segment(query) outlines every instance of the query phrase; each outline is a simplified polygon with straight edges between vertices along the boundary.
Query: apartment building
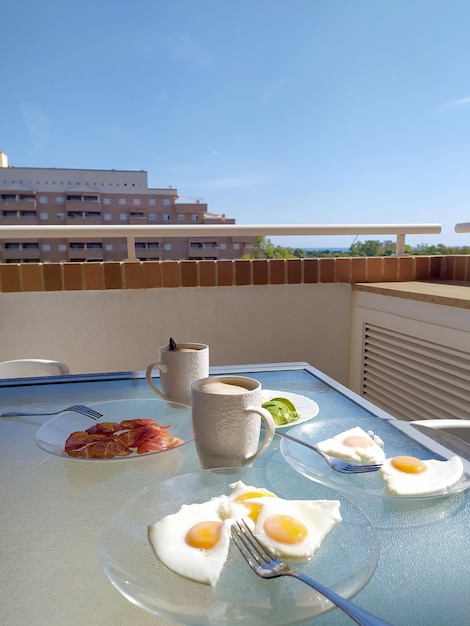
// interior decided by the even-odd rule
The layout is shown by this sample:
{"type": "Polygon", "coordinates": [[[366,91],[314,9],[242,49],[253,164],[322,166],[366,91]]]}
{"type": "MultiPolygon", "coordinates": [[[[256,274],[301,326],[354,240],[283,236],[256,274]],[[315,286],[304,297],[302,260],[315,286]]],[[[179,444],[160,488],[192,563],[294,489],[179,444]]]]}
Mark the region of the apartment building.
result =
{"type": "MultiPolygon", "coordinates": [[[[25,168],[8,165],[7,154],[0,152],[0,225],[115,225],[235,224],[235,219],[208,212],[208,205],[199,199],[187,202],[178,196],[177,188],[170,187],[162,189],[148,188],[147,171],[96,170],[49,168],[25,168]]],[[[127,247],[125,238],[101,238],[36,239],[32,237],[27,239],[0,239],[0,263],[74,262],[122,260],[126,258],[127,247]]],[[[136,256],[142,260],[198,260],[237,259],[253,250],[253,237],[157,237],[136,238],[136,256]]]]}

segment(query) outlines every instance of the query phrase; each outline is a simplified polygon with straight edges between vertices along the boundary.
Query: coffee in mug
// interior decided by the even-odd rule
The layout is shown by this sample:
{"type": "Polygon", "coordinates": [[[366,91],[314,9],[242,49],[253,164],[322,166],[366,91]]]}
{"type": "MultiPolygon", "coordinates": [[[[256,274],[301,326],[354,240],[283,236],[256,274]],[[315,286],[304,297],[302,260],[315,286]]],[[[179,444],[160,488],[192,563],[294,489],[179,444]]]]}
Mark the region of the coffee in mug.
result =
{"type": "Polygon", "coordinates": [[[237,376],[216,376],[195,381],[192,385],[192,415],[194,436],[197,453],[203,468],[228,467],[238,467],[250,464],[266,450],[272,441],[275,431],[274,421],[268,410],[262,408],[262,389],[259,381],[247,377],[237,376]],[[261,419],[265,425],[264,437],[260,442],[261,419]]]}
{"type": "Polygon", "coordinates": [[[191,384],[196,380],[209,376],[209,348],[206,344],[198,343],[183,343],[173,344],[171,339],[169,344],[165,346],[160,346],[160,362],[149,364],[146,370],[146,378],[147,382],[154,392],[165,400],[187,405],[191,405],[191,384]],[[153,383],[152,376],[154,368],[158,368],[160,372],[160,378],[161,390],[153,383]]]}

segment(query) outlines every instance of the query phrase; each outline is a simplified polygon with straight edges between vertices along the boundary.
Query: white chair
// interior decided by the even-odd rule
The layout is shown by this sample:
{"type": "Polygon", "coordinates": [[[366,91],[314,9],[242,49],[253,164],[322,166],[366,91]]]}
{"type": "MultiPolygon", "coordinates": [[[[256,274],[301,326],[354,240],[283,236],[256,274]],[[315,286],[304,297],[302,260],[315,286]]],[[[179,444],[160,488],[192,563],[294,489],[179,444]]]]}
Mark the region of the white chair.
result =
{"type": "Polygon", "coordinates": [[[43,376],[54,376],[71,374],[67,365],[58,361],[42,359],[19,359],[0,362],[0,379],[17,378],[43,376]]]}

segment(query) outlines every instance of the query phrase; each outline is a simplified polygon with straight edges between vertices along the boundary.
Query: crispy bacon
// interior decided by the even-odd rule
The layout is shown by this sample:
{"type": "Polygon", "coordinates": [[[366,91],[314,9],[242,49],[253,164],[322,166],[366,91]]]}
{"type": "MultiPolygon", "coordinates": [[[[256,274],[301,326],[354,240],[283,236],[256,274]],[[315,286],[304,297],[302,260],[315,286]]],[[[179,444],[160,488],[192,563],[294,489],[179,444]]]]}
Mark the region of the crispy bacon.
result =
{"type": "Polygon", "coordinates": [[[100,433],[109,434],[121,430],[121,425],[117,422],[101,422],[87,429],[86,432],[90,434],[95,434],[100,433]]]}
{"type": "Polygon", "coordinates": [[[80,458],[104,458],[109,459],[118,456],[127,456],[135,452],[139,454],[145,454],[150,452],[166,450],[184,443],[182,439],[169,435],[167,431],[171,426],[162,426],[150,419],[137,419],[133,420],[124,420],[120,422],[103,422],[94,425],[85,431],[76,431],[69,436],[65,443],[65,452],[70,456],[80,458]]]}

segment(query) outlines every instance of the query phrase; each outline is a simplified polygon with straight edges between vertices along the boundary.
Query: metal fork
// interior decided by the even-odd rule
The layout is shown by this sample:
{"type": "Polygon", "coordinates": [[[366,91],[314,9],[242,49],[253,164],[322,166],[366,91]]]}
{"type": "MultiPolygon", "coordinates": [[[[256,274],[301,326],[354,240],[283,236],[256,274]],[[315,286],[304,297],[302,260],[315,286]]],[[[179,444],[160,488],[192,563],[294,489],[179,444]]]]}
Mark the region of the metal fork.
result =
{"type": "Polygon", "coordinates": [[[71,411],[79,413],[84,415],[94,420],[100,419],[104,415],[84,405],[73,405],[73,406],[65,408],[55,412],[46,413],[32,412],[7,412],[0,415],[1,418],[13,417],[26,416],[50,416],[57,415],[64,412],[71,411]]]}
{"type": "Polygon", "coordinates": [[[232,525],[231,530],[232,537],[239,550],[244,558],[256,574],[262,578],[267,579],[283,576],[289,576],[294,577],[314,588],[353,619],[356,623],[362,626],[391,626],[391,624],[357,606],[323,585],[302,573],[292,569],[286,564],[271,554],[261,545],[245,522],[241,520],[232,525]]]}
{"type": "Polygon", "coordinates": [[[382,466],[382,464],[353,464],[329,455],[320,450],[317,446],[313,445],[277,429],[275,429],[276,434],[308,448],[314,451],[323,457],[331,468],[336,471],[349,474],[356,473],[365,473],[378,471],[382,466]]]}

